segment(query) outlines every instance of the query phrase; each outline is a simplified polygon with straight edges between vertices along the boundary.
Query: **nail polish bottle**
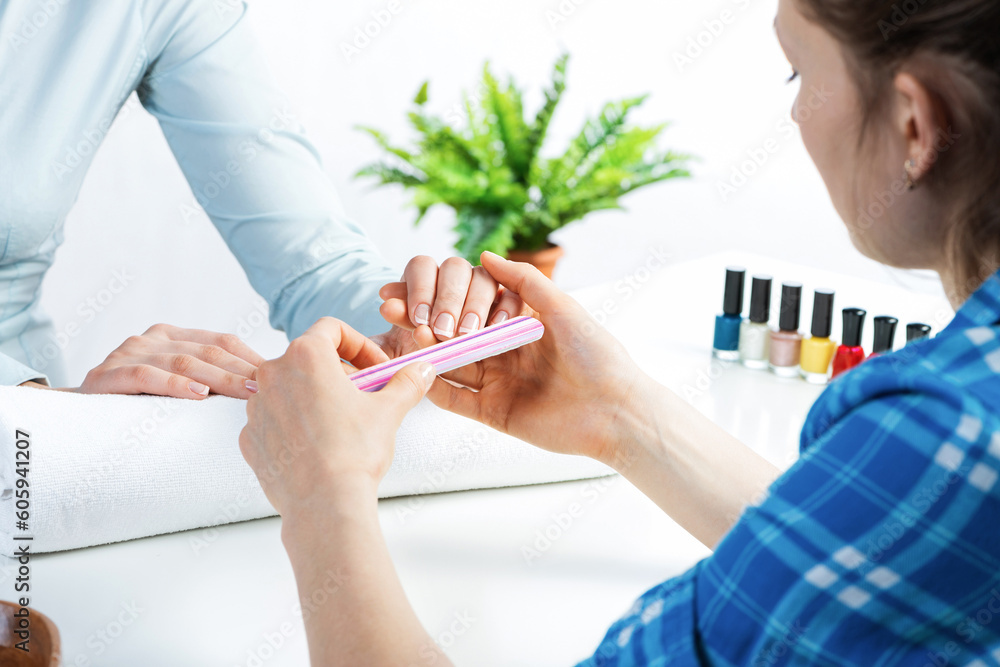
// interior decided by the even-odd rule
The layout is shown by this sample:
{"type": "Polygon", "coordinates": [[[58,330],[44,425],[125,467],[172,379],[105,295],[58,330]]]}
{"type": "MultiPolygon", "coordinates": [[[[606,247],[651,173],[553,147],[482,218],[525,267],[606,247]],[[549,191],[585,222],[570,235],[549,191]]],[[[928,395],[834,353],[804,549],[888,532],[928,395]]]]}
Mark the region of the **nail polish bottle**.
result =
{"type": "Polygon", "coordinates": [[[755,276],[752,282],[750,311],[749,318],[741,324],[739,350],[742,363],[748,368],[759,370],[767,369],[770,349],[770,330],[768,325],[770,317],[770,306],[772,287],[772,278],[768,276],[755,276]]]}
{"type": "Polygon", "coordinates": [[[907,345],[930,337],[930,335],[932,328],[928,325],[921,323],[912,323],[907,325],[906,330],[907,345]]]}
{"type": "Polygon", "coordinates": [[[801,355],[801,372],[804,379],[808,382],[815,384],[826,384],[829,379],[829,368],[836,349],[836,343],[830,339],[835,293],[831,290],[818,290],[815,292],[811,333],[813,337],[802,340],[801,355]]]}
{"type": "Polygon", "coordinates": [[[898,319],[887,316],[879,316],[874,319],[874,340],[872,353],[868,358],[872,358],[885,353],[893,351],[896,331],[898,323],[898,319]]]}
{"type": "Polygon", "coordinates": [[[782,377],[798,377],[799,369],[803,336],[799,333],[802,285],[797,283],[784,283],[782,287],[778,329],[771,333],[770,368],[775,375],[782,377]]]}
{"type": "Polygon", "coordinates": [[[843,342],[837,350],[833,362],[833,379],[847,371],[861,364],[865,359],[865,354],[861,344],[866,311],[855,308],[848,308],[843,310],[843,342]]]}
{"type": "Polygon", "coordinates": [[[726,361],[737,361],[739,357],[739,336],[742,317],[744,291],[745,269],[738,267],[728,267],[726,273],[726,277],[723,310],[723,314],[716,317],[713,354],[716,358],[726,361]]]}

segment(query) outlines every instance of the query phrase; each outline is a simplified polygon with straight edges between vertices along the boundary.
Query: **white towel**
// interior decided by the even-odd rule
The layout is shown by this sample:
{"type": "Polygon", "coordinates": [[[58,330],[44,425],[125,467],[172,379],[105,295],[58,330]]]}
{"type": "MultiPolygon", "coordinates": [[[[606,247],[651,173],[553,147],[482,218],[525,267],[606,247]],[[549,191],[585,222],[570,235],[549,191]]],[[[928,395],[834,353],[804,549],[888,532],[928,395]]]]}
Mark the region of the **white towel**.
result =
{"type": "MultiPolygon", "coordinates": [[[[142,396],[84,395],[17,387],[0,387],[0,553],[10,556],[21,542],[13,538],[32,535],[31,550],[36,553],[66,550],[275,515],[238,448],[238,435],[245,423],[245,402],[220,396],[198,401],[142,396]],[[28,433],[29,483],[27,530],[18,530],[15,488],[19,477],[15,460],[17,429],[28,433]]],[[[379,490],[380,498],[582,479],[612,474],[609,468],[586,458],[550,454],[461,417],[444,412],[425,401],[408,416],[399,433],[394,464],[379,490]]]]}

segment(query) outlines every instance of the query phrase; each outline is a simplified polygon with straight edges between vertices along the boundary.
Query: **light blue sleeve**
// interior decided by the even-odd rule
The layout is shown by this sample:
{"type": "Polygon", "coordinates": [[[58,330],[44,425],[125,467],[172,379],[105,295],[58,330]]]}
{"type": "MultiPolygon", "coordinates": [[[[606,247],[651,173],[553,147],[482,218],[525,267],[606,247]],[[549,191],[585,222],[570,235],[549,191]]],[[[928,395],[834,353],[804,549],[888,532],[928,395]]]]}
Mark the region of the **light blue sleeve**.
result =
{"type": "Polygon", "coordinates": [[[29,381],[34,381],[48,385],[49,381],[45,374],[34,370],[22,363],[4,354],[0,353],[0,386],[14,386],[22,384],[29,381]]]}
{"type": "Polygon", "coordinates": [[[229,0],[162,0],[148,3],[143,10],[149,66],[137,90],[144,107],[155,116],[196,197],[241,264],[255,290],[269,302],[271,324],[294,338],[324,315],[337,317],[369,336],[389,329],[379,313],[378,288],[398,278],[359,227],[345,219],[318,155],[274,81],[246,21],[246,4],[229,0]]]}

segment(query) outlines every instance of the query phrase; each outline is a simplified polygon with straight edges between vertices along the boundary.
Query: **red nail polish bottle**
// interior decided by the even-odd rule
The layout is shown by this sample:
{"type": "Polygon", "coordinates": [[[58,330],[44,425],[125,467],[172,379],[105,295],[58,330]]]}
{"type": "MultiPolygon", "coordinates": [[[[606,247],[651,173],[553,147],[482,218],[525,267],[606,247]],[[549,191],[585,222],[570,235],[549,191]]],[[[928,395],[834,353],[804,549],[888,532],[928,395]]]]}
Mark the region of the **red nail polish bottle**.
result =
{"type": "Polygon", "coordinates": [[[865,360],[866,356],[861,344],[864,323],[867,311],[855,308],[848,308],[843,310],[843,342],[837,350],[833,362],[833,377],[835,378],[845,372],[859,365],[865,360]]]}
{"type": "Polygon", "coordinates": [[[869,359],[893,351],[896,331],[898,323],[898,319],[888,316],[879,316],[874,319],[874,338],[873,349],[869,359]]]}

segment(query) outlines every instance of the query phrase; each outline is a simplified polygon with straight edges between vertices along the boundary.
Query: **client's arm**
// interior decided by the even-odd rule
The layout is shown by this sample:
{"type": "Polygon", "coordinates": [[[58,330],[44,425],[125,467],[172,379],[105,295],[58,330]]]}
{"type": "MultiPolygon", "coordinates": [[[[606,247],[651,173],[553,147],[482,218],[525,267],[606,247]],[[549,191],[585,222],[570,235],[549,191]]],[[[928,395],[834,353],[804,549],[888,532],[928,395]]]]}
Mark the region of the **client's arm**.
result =
{"type": "Polygon", "coordinates": [[[590,456],[615,468],[702,542],[713,548],[735,523],[745,507],[758,497],[780,474],[776,468],[642,372],[615,339],[598,326],[581,306],[559,290],[535,269],[484,252],[483,265],[504,287],[518,294],[547,327],[542,341],[444,376],[461,387],[438,380],[428,396],[440,406],[479,421],[551,451],[590,456]]]}
{"type": "Polygon", "coordinates": [[[385,389],[373,394],[358,392],[341,367],[341,357],[359,368],[384,360],[384,354],[372,341],[338,321],[325,318],[292,343],[283,357],[262,364],[258,370],[259,392],[247,402],[248,424],[240,436],[240,449],[256,473],[271,503],[282,516],[282,537],[295,572],[309,643],[312,666],[365,665],[449,664],[421,625],[403,593],[381,532],[377,512],[377,485],[391,465],[396,432],[406,412],[420,401],[434,377],[430,365],[410,366],[401,371],[385,389]]]}

